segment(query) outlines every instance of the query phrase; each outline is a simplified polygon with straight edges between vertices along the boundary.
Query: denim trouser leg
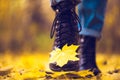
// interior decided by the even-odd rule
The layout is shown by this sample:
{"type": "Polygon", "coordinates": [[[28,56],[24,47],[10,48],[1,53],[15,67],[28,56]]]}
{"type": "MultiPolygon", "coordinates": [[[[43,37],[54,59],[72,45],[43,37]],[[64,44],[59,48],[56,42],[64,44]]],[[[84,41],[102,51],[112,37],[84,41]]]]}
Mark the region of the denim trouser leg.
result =
{"type": "Polygon", "coordinates": [[[81,22],[82,28],[82,32],[81,30],[80,35],[86,35],[95,37],[100,38],[103,25],[104,21],[104,17],[107,1],[108,0],[81,0],[83,1],[79,4],[78,9],[78,11],[81,22]]]}

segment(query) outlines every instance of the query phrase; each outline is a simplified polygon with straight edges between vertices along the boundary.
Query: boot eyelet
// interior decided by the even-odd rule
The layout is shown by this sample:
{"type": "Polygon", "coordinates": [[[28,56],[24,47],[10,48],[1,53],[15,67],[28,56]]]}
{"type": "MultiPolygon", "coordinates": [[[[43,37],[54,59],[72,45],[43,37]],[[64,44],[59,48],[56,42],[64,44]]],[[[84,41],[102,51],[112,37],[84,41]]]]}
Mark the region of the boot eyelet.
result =
{"type": "Polygon", "coordinates": [[[58,26],[56,24],[56,29],[58,29],[58,26]]]}
{"type": "Polygon", "coordinates": [[[81,42],[85,42],[84,41],[83,37],[82,39],[80,39],[81,42]]]}
{"type": "Polygon", "coordinates": [[[56,22],[57,23],[59,23],[58,19],[56,22]]]}
{"type": "Polygon", "coordinates": [[[59,9],[56,9],[56,13],[59,13],[59,9]]]}

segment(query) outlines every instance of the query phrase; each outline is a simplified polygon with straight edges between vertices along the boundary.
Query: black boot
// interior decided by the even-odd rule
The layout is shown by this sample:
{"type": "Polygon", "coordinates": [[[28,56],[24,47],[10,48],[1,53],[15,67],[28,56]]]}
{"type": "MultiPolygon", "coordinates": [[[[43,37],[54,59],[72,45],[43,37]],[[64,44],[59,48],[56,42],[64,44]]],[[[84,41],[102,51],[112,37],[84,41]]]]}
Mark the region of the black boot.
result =
{"type": "MultiPolygon", "coordinates": [[[[58,4],[54,6],[52,6],[56,13],[56,16],[54,21],[53,24],[51,31],[51,38],[53,37],[55,30],[56,32],[55,38],[54,45],[53,49],[55,49],[55,47],[57,47],[61,49],[62,49],[62,47],[66,44],[68,44],[68,46],[72,44],[77,45],[78,45],[78,25],[77,27],[79,20],[79,19],[76,13],[75,12],[75,4],[69,1],[65,2],[66,1],[61,2],[58,4]]],[[[60,67],[57,65],[55,64],[57,63],[50,63],[49,66],[51,70],[56,71],[75,71],[79,70],[79,62],[77,61],[69,61],[67,64],[62,67],[60,67]]]]}
{"type": "Polygon", "coordinates": [[[80,45],[79,51],[80,53],[80,70],[83,70],[90,69],[90,71],[92,71],[96,76],[99,72],[100,74],[100,71],[97,66],[96,63],[96,54],[95,56],[96,52],[96,38],[95,37],[85,36],[80,36],[80,41],[79,39],[80,45]]]}

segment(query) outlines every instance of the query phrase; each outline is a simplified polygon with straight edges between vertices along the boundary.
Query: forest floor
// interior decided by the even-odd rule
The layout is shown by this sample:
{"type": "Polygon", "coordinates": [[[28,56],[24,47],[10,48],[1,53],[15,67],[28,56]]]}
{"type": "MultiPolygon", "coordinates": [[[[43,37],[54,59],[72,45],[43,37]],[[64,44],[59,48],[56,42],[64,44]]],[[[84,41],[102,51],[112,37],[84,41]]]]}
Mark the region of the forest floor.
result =
{"type": "Polygon", "coordinates": [[[102,73],[101,74],[96,76],[92,75],[92,73],[86,70],[87,71],[71,72],[53,72],[49,71],[48,65],[49,59],[49,53],[31,53],[25,52],[21,54],[10,54],[10,52],[5,53],[7,54],[0,54],[0,80],[77,80],[75,79],[80,80],[120,80],[120,55],[114,54],[113,55],[107,54],[97,54],[97,64],[99,67],[102,73]]]}

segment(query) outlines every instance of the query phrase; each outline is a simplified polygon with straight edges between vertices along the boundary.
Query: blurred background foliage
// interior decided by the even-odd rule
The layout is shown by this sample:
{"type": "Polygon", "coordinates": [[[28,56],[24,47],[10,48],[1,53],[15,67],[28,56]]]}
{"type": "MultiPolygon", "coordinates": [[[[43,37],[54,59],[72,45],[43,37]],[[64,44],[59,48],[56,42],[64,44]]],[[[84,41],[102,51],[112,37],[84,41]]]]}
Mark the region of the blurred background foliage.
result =
{"type": "MultiPolygon", "coordinates": [[[[50,5],[49,0],[0,0],[0,52],[2,53],[7,51],[18,52],[25,51],[46,52],[51,51],[53,42],[53,38],[52,41],[49,36],[50,30],[54,17],[54,13],[50,7],[50,5]]],[[[98,43],[97,47],[97,51],[101,53],[120,53],[120,19],[120,10],[119,3],[120,5],[120,0],[108,0],[107,11],[106,10],[105,22],[104,26],[101,40],[98,43]]]]}

